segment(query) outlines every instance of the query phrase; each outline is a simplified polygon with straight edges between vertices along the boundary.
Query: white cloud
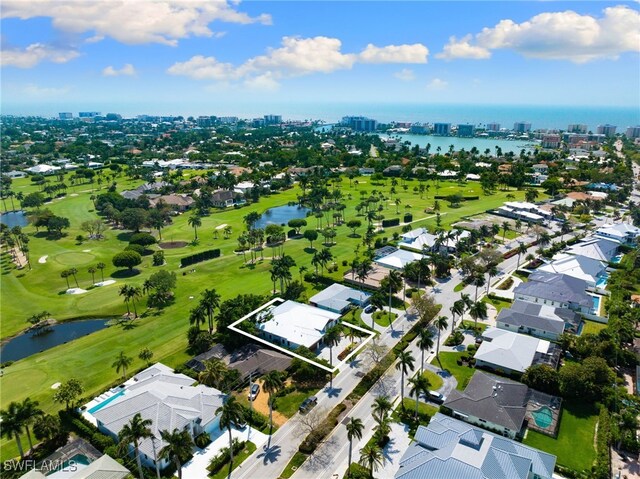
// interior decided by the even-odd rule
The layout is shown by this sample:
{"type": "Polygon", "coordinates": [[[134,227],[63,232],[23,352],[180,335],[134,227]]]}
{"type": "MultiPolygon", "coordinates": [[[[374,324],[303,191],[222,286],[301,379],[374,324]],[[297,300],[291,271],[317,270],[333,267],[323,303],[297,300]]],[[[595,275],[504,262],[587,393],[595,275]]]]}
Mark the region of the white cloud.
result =
{"type": "Polygon", "coordinates": [[[68,93],[69,89],[68,87],[59,88],[53,87],[42,87],[35,84],[26,84],[22,89],[22,93],[28,96],[33,97],[46,97],[59,96],[68,93]]]}
{"type": "Polygon", "coordinates": [[[427,88],[431,90],[444,90],[448,86],[448,82],[439,78],[434,78],[427,84],[427,88]]]}
{"type": "Polygon", "coordinates": [[[23,20],[36,17],[51,17],[54,28],[71,33],[83,33],[90,32],[94,34],[88,41],[97,41],[105,37],[110,37],[122,43],[131,44],[158,43],[175,46],[180,39],[196,36],[211,37],[217,35],[207,26],[214,21],[241,24],[259,23],[271,25],[271,16],[264,14],[254,17],[239,11],[224,0],[33,0],[26,2],[22,0],[4,0],[1,14],[2,18],[19,18],[23,20]]]}
{"type": "Polygon", "coordinates": [[[444,48],[443,52],[436,54],[436,58],[448,60],[461,58],[470,59],[487,59],[491,57],[491,52],[487,49],[470,43],[471,35],[467,35],[458,41],[455,36],[450,37],[449,42],[444,48]]]}
{"type": "Polygon", "coordinates": [[[450,60],[457,58],[489,58],[491,49],[511,49],[526,57],[572,61],[576,63],[582,63],[598,59],[616,59],[624,52],[640,52],[640,12],[625,6],[620,5],[604,9],[601,18],[569,11],[539,14],[520,24],[508,19],[502,20],[494,28],[485,28],[472,39],[471,34],[457,41],[454,36],[437,57],[450,60]]]}
{"type": "Polygon", "coordinates": [[[3,66],[14,66],[20,68],[31,68],[43,61],[48,61],[56,63],[65,63],[79,56],[79,52],[71,49],[62,49],[40,43],[34,43],[23,49],[8,49],[2,50],[0,57],[0,64],[3,66]]]}
{"type": "Polygon", "coordinates": [[[359,61],[363,63],[427,63],[427,58],[429,51],[427,47],[418,43],[416,44],[394,45],[390,45],[383,47],[378,47],[372,44],[368,44],[366,48],[359,54],[359,61]]]}
{"type": "Polygon", "coordinates": [[[410,69],[405,68],[394,74],[395,77],[403,81],[412,81],[416,79],[416,77],[414,71],[410,69]]]}
{"type": "Polygon", "coordinates": [[[425,62],[428,51],[425,47],[418,48],[414,45],[408,45],[381,47],[370,45],[360,54],[342,52],[342,42],[336,38],[318,36],[313,38],[283,37],[280,48],[268,48],[267,53],[249,59],[237,66],[220,62],[213,57],[198,55],[184,62],[177,62],[166,70],[169,74],[186,76],[198,80],[233,81],[243,81],[245,85],[252,88],[272,90],[278,87],[280,80],[288,78],[318,73],[330,73],[335,71],[351,69],[357,62],[376,63],[410,63],[425,62]]]}
{"type": "Polygon", "coordinates": [[[133,76],[136,74],[136,70],[132,64],[126,64],[119,70],[115,69],[114,67],[110,65],[103,69],[102,74],[104,76],[133,76]]]}

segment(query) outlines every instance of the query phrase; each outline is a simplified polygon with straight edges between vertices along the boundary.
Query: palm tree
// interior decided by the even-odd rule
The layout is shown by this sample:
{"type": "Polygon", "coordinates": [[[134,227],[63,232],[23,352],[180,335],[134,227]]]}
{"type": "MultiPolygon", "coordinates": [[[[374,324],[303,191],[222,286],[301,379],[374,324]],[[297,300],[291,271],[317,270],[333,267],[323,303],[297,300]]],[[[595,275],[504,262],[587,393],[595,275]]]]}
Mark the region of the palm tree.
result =
{"type": "Polygon", "coordinates": [[[410,351],[402,351],[397,354],[397,362],[395,368],[401,371],[401,405],[404,410],[404,380],[405,374],[409,374],[407,373],[414,370],[414,358],[410,351]]]}
{"type": "Polygon", "coordinates": [[[97,269],[100,270],[101,276],[101,281],[104,282],[104,270],[106,266],[105,263],[101,262],[99,262],[96,266],[97,269]]]}
{"type": "Polygon", "coordinates": [[[350,421],[346,424],[347,436],[349,442],[349,446],[348,461],[349,469],[352,462],[352,445],[353,439],[361,440],[363,435],[364,425],[361,419],[352,417],[350,421]]]}
{"type": "Polygon", "coordinates": [[[132,304],[134,308],[134,318],[137,318],[137,313],[136,300],[140,299],[142,296],[142,289],[138,286],[133,286],[135,287],[130,287],[130,296],[132,304]]]}
{"type": "Polygon", "coordinates": [[[372,411],[375,418],[376,413],[378,416],[375,420],[382,420],[392,408],[392,404],[387,396],[379,396],[374,400],[374,404],[372,406],[372,411]]]}
{"type": "Polygon", "coordinates": [[[477,303],[478,297],[478,288],[484,286],[485,284],[485,278],[483,273],[479,271],[480,272],[476,272],[473,276],[472,283],[475,287],[475,300],[477,303]]]}
{"type": "Polygon", "coordinates": [[[445,316],[439,316],[434,322],[435,325],[437,329],[437,335],[438,335],[436,343],[436,357],[439,357],[439,347],[440,341],[441,331],[446,329],[448,326],[447,317],[445,316]]]}
{"type": "Polygon", "coordinates": [[[137,463],[140,479],[144,479],[144,477],[139,450],[139,440],[153,437],[153,434],[150,428],[152,421],[151,419],[142,419],[141,413],[136,413],[131,419],[129,423],[124,425],[118,434],[119,441],[119,445],[121,449],[133,444],[135,458],[137,463]]]}
{"type": "Polygon", "coordinates": [[[229,452],[230,456],[229,467],[229,475],[230,477],[233,466],[233,449],[232,426],[236,426],[244,420],[244,413],[241,405],[237,401],[234,396],[228,396],[227,401],[222,405],[224,406],[218,408],[215,413],[220,415],[219,425],[221,429],[227,428],[229,435],[229,452]]]}
{"type": "Polygon", "coordinates": [[[124,301],[127,307],[127,318],[128,316],[129,318],[130,314],[129,302],[133,296],[133,287],[128,285],[122,285],[119,291],[119,295],[124,297],[124,301]]]}
{"type": "Polygon", "coordinates": [[[502,223],[503,236],[502,234],[503,243],[505,241],[505,237],[507,232],[511,230],[510,224],[506,221],[502,223]]]}
{"type": "Polygon", "coordinates": [[[271,434],[273,426],[273,420],[272,416],[273,408],[273,403],[274,397],[272,397],[274,393],[281,389],[284,385],[281,373],[276,370],[272,370],[264,376],[263,380],[262,389],[269,394],[269,401],[268,399],[269,409],[270,433],[271,434]]]}
{"type": "Polygon", "coordinates": [[[189,432],[186,428],[181,431],[179,429],[175,429],[171,432],[164,430],[160,431],[161,439],[167,444],[159,451],[158,458],[161,459],[165,459],[166,458],[173,461],[176,465],[179,479],[182,479],[182,462],[187,460],[191,454],[193,445],[193,441],[189,432]]]}
{"type": "Polygon", "coordinates": [[[450,309],[450,311],[452,315],[452,334],[454,331],[456,322],[455,320],[455,316],[458,315],[461,320],[465,309],[465,305],[463,300],[458,300],[456,301],[455,301],[450,309]]]}
{"type": "Polygon", "coordinates": [[[69,271],[67,270],[63,270],[62,272],[61,270],[60,276],[66,280],[67,285],[67,289],[71,288],[70,287],[69,281],[68,279],[70,275],[69,271]]]}
{"type": "Polygon", "coordinates": [[[487,283],[487,294],[489,294],[489,291],[491,283],[491,278],[496,276],[499,272],[499,271],[496,265],[490,265],[487,269],[488,278],[487,283]]]}
{"type": "Polygon", "coordinates": [[[415,397],[416,404],[415,413],[415,419],[417,420],[419,408],[419,398],[421,394],[427,394],[431,386],[429,381],[421,372],[408,380],[408,381],[411,386],[410,395],[415,397]]]}
{"type": "Polygon", "coordinates": [[[227,371],[227,366],[221,359],[213,358],[203,362],[204,368],[198,375],[198,381],[206,386],[218,388],[224,378],[227,371]]]}
{"type": "Polygon", "coordinates": [[[146,347],[139,352],[138,358],[146,362],[148,366],[149,366],[154,354],[152,350],[150,348],[146,347]]]}
{"type": "Polygon", "coordinates": [[[474,325],[477,329],[477,323],[478,319],[485,320],[487,317],[487,304],[482,301],[475,301],[469,310],[469,314],[474,320],[474,325]]]}
{"type": "Polygon", "coordinates": [[[197,232],[197,228],[201,226],[202,225],[202,221],[200,217],[196,215],[192,215],[188,220],[188,224],[194,228],[194,233],[195,235],[194,240],[197,240],[198,238],[197,232]]]}
{"type": "Polygon", "coordinates": [[[75,282],[77,287],[80,288],[79,287],[76,274],[78,272],[76,268],[70,268],[68,271],[70,276],[73,276],[75,282]]]}
{"type": "Polygon", "coordinates": [[[521,260],[521,256],[522,254],[526,254],[527,250],[527,246],[523,243],[520,242],[518,248],[517,247],[518,254],[518,258],[516,270],[519,269],[520,262],[521,260]]]}
{"type": "Polygon", "coordinates": [[[382,455],[380,447],[375,443],[371,444],[368,444],[360,450],[360,464],[366,467],[369,471],[370,477],[373,478],[373,472],[378,470],[379,466],[383,465],[384,461],[384,456],[382,455]]]}
{"type": "Polygon", "coordinates": [[[433,348],[434,343],[433,338],[433,334],[430,330],[426,328],[421,328],[418,334],[418,338],[417,345],[421,351],[421,362],[420,373],[422,373],[424,368],[424,361],[425,351],[433,348]]]}
{"type": "Polygon", "coordinates": [[[6,410],[0,411],[0,434],[9,438],[14,438],[16,442],[21,459],[24,459],[24,454],[20,438],[20,435],[23,431],[22,419],[20,415],[20,404],[16,402],[11,402],[6,410]]]}
{"type": "Polygon", "coordinates": [[[21,422],[24,426],[25,430],[27,434],[30,450],[33,450],[33,444],[30,433],[29,426],[33,424],[36,419],[44,415],[44,412],[38,408],[39,404],[38,401],[34,401],[30,398],[25,398],[19,406],[18,414],[21,422]]]}
{"type": "Polygon", "coordinates": [[[215,289],[206,289],[202,294],[200,302],[206,313],[208,321],[209,333],[213,333],[213,328],[214,310],[219,307],[220,303],[220,296],[215,289]]]}
{"type": "Polygon", "coordinates": [[[97,268],[93,266],[92,266],[88,268],[88,272],[92,275],[92,284],[95,284],[95,273],[97,272],[97,268]]]}
{"type": "Polygon", "coordinates": [[[128,367],[132,364],[133,360],[131,357],[126,356],[125,352],[121,351],[112,365],[116,370],[118,374],[122,369],[123,375],[123,380],[126,380],[126,371],[128,367]]]}

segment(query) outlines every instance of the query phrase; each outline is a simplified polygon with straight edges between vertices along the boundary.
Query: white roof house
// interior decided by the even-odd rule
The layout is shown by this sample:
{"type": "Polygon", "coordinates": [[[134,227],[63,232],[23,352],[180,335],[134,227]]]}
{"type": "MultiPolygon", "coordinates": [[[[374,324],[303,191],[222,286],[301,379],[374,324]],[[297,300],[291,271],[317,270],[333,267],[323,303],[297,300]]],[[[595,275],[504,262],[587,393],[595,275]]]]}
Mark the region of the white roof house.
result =
{"type": "MultiPolygon", "coordinates": [[[[158,452],[165,444],[160,438],[160,430],[187,429],[193,437],[205,431],[211,433],[217,426],[215,411],[223,404],[226,396],[216,389],[202,385],[193,386],[194,380],[186,375],[174,373],[172,369],[160,363],[156,363],[136,375],[126,383],[122,392],[86,411],[96,419],[98,427],[101,431],[115,437],[126,424],[138,413],[144,418],[152,421],[150,428],[156,437],[155,448],[158,452]]],[[[153,464],[154,448],[151,439],[142,439],[139,446],[144,463],[153,464]]],[[[164,468],[169,463],[164,460],[158,464],[164,468]]]]}
{"type": "Polygon", "coordinates": [[[264,338],[273,341],[277,344],[294,349],[299,346],[304,346],[312,350],[321,341],[327,329],[336,324],[340,314],[293,301],[287,300],[280,304],[266,309],[259,313],[256,326],[264,338]]]}
{"type": "Polygon", "coordinates": [[[61,167],[51,165],[43,164],[39,164],[25,169],[25,171],[35,174],[49,174],[53,173],[62,169],[61,167]]]}
{"type": "Polygon", "coordinates": [[[554,257],[554,261],[538,268],[537,271],[544,272],[563,274],[586,281],[589,286],[595,286],[599,277],[605,273],[606,268],[606,264],[599,260],[588,257],[564,254],[561,254],[554,257]]]}
{"type": "MultiPolygon", "coordinates": [[[[414,251],[422,251],[425,247],[429,249],[433,248],[436,243],[437,235],[430,234],[425,228],[418,228],[401,235],[402,241],[398,245],[400,248],[414,251]]],[[[457,243],[460,240],[470,236],[470,232],[465,230],[452,230],[457,233],[455,238],[450,239],[445,236],[442,245],[452,251],[456,249],[457,243]]]]}
{"type": "Polygon", "coordinates": [[[108,455],[104,455],[99,458],[88,465],[77,462],[73,465],[73,472],[71,467],[51,473],[45,476],[42,472],[34,469],[19,478],[22,479],[57,479],[123,479],[130,476],[130,471],[108,455]]]}
{"type": "Polygon", "coordinates": [[[371,295],[370,293],[365,292],[348,287],[338,283],[335,283],[309,299],[310,304],[319,308],[341,314],[352,305],[359,306],[363,306],[367,304],[371,295]]]}
{"type": "Polygon", "coordinates": [[[602,261],[609,262],[615,255],[619,246],[619,243],[609,238],[591,237],[573,245],[566,250],[566,253],[578,256],[583,256],[602,261]]]}
{"type": "Polygon", "coordinates": [[[533,364],[537,354],[546,355],[551,352],[551,342],[530,336],[516,333],[506,330],[488,327],[482,335],[484,340],[476,352],[475,357],[477,366],[487,366],[491,368],[507,371],[514,371],[522,373],[533,364]]]}
{"type": "Polygon", "coordinates": [[[596,230],[595,235],[608,239],[617,241],[621,243],[635,243],[636,238],[640,237],[640,229],[630,224],[624,223],[617,223],[619,224],[606,225],[596,230]]]}
{"type": "Polygon", "coordinates": [[[390,254],[382,257],[375,260],[376,263],[382,266],[392,269],[399,270],[403,269],[405,265],[424,258],[422,254],[404,250],[398,250],[390,254]]]}

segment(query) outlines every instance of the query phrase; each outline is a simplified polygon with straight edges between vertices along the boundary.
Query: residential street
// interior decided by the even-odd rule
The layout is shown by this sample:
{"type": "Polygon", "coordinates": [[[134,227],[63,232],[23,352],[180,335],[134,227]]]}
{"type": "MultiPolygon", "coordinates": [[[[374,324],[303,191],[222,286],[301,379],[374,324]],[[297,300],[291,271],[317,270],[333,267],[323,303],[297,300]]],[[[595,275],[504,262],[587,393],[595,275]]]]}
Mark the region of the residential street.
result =
{"type": "MultiPolygon", "coordinates": [[[[234,478],[251,479],[258,477],[262,479],[277,479],[284,468],[295,453],[306,434],[301,432],[298,413],[274,434],[268,450],[259,449],[250,457],[233,474],[234,478]]],[[[296,479],[314,479],[342,477],[347,468],[348,456],[348,442],[346,436],[346,429],[341,423],[328,438],[292,477],[296,479]]],[[[371,406],[377,396],[385,395],[396,401],[400,393],[400,372],[392,366],[383,377],[349,412],[348,416],[361,418],[365,426],[363,440],[353,444],[353,457],[355,461],[359,456],[359,449],[363,447],[371,436],[375,422],[371,414],[371,406]]],[[[318,393],[318,406],[330,411],[348,395],[361,379],[355,373],[368,371],[370,364],[362,364],[364,360],[341,370],[339,374],[334,380],[334,389],[329,392],[327,387],[318,393]]],[[[442,305],[441,314],[450,317],[449,309],[460,296],[461,292],[454,292],[454,288],[463,280],[456,270],[450,278],[427,289],[427,293],[433,294],[437,302],[442,305]]],[[[393,331],[388,327],[380,336],[380,341],[389,347],[395,344],[410,327],[416,319],[409,311],[407,315],[399,317],[393,324],[393,331]]],[[[499,267],[501,274],[492,280],[492,285],[502,280],[505,274],[511,273],[517,267],[517,255],[502,262],[499,267]]],[[[420,353],[415,340],[408,349],[419,362],[420,353]]],[[[475,286],[467,286],[462,292],[475,296],[475,286]]],[[[435,351],[425,356],[425,363],[429,362],[435,354],[435,351]]],[[[440,339],[441,345],[447,336],[444,332],[440,339]]],[[[478,296],[484,295],[486,288],[482,288],[478,296]]],[[[533,253],[537,247],[531,247],[528,252],[533,253]]],[[[573,235],[565,235],[565,239],[570,239],[573,235]]],[[[552,241],[559,242],[559,236],[552,241]]],[[[405,385],[405,395],[409,390],[405,385]]]]}

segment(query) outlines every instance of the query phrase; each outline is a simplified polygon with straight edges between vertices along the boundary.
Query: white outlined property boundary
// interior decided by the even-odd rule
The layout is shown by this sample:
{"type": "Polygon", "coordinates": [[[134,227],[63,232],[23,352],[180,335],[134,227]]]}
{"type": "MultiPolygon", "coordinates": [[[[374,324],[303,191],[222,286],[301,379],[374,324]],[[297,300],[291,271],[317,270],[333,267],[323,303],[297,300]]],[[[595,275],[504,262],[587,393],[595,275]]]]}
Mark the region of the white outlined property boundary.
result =
{"type": "Polygon", "coordinates": [[[271,300],[228,326],[228,329],[243,335],[263,344],[267,345],[287,355],[294,357],[333,374],[344,364],[352,358],[357,353],[372,339],[376,336],[375,332],[347,322],[342,321],[339,323],[348,326],[356,330],[369,334],[369,337],[365,339],[362,343],[341,361],[331,368],[302,356],[290,350],[277,345],[267,340],[244,331],[236,326],[277,302],[282,303],[286,301],[279,297],[271,300]]]}

